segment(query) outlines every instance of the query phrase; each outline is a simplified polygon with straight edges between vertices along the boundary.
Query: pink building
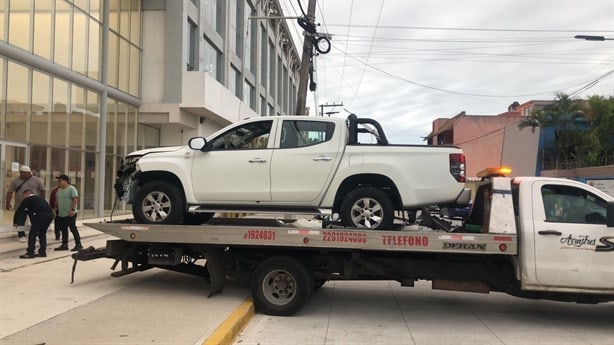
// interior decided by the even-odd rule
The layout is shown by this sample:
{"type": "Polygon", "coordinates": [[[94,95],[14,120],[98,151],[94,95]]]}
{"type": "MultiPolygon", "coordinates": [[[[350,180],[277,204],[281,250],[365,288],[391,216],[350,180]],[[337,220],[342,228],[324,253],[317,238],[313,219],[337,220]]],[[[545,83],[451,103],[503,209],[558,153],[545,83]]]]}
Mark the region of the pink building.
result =
{"type": "Polygon", "coordinates": [[[532,111],[551,103],[551,101],[530,101],[523,104],[513,103],[506,112],[496,115],[467,115],[464,111],[451,118],[440,118],[433,121],[432,131],[426,138],[429,145],[453,145],[462,148],[466,156],[467,162],[467,178],[476,177],[478,172],[488,167],[507,165],[512,167],[513,175],[534,175],[539,137],[539,127],[536,132],[528,128],[521,131],[518,128],[518,122],[532,111]]]}

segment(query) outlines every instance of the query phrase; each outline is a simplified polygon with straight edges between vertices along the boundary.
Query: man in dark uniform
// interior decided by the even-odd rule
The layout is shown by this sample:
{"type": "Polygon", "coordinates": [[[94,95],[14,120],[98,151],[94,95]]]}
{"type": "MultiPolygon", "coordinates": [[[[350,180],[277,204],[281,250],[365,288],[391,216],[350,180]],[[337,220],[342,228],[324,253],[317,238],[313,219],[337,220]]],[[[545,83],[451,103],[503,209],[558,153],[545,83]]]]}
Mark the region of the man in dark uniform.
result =
{"type": "Polygon", "coordinates": [[[31,227],[28,237],[28,245],[26,254],[19,256],[23,259],[33,258],[36,256],[42,257],[46,257],[46,233],[48,228],[52,221],[53,217],[52,210],[46,200],[39,196],[34,194],[30,189],[23,192],[23,199],[14,215],[13,223],[15,227],[25,225],[26,216],[30,217],[31,227]],[[35,244],[38,236],[40,247],[38,253],[35,255],[35,244]]]}

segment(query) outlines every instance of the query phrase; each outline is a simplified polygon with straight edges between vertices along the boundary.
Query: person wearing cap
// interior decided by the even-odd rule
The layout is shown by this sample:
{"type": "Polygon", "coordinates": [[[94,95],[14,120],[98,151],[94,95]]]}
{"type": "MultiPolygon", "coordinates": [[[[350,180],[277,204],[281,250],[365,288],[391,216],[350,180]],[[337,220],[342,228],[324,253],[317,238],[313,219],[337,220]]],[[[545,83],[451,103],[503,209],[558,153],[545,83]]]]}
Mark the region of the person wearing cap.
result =
{"type": "Polygon", "coordinates": [[[58,176],[59,188],[56,194],[56,222],[62,236],[62,245],[54,249],[57,251],[68,250],[68,229],[70,229],[75,241],[75,247],[70,250],[73,251],[77,251],[82,249],[80,235],[76,226],[76,219],[78,211],[78,191],[74,186],[70,184],[70,180],[69,176],[63,174],[58,176]]]}
{"type": "MultiPolygon", "coordinates": [[[[45,197],[45,188],[42,180],[36,176],[33,175],[30,167],[24,165],[19,168],[20,177],[11,182],[7,191],[5,198],[6,202],[5,206],[6,210],[11,210],[11,203],[13,192],[15,195],[15,201],[14,206],[16,210],[19,207],[23,199],[23,192],[26,190],[30,190],[36,195],[44,199],[45,197]]],[[[26,240],[26,235],[24,231],[19,231],[18,234],[20,241],[25,242],[26,240]]]]}
{"type": "Polygon", "coordinates": [[[36,257],[46,257],[46,232],[53,218],[52,214],[52,210],[46,200],[36,195],[30,190],[25,190],[22,194],[23,199],[20,205],[16,210],[13,219],[13,225],[16,227],[25,224],[26,217],[30,217],[31,227],[28,237],[28,244],[26,254],[19,256],[23,259],[28,259],[36,257]],[[38,238],[40,247],[38,251],[35,255],[36,238],[38,238]]]}

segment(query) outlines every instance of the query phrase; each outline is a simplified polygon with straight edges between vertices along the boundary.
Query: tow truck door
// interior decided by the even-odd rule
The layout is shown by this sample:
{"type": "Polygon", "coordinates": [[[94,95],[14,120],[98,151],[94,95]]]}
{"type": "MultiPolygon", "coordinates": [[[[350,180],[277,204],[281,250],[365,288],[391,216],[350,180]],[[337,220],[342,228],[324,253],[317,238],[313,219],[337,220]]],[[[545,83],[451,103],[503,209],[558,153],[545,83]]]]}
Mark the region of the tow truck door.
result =
{"type": "Polygon", "coordinates": [[[614,285],[614,229],[606,226],[607,203],[604,199],[588,190],[582,188],[576,184],[562,182],[535,181],[532,188],[534,237],[535,272],[539,284],[544,286],[592,289],[612,289],[614,285]]]}

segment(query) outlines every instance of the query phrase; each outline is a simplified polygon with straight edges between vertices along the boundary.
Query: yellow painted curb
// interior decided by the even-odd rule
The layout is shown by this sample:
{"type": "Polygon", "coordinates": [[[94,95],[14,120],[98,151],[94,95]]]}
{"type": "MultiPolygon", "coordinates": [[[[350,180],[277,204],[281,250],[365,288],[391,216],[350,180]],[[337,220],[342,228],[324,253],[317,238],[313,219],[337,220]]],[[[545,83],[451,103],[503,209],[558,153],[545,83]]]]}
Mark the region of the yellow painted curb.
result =
{"type": "Polygon", "coordinates": [[[213,334],[202,343],[202,345],[228,345],[232,344],[235,338],[253,317],[255,313],[253,302],[251,298],[247,298],[238,308],[234,310],[226,320],[215,330],[213,334]]]}

